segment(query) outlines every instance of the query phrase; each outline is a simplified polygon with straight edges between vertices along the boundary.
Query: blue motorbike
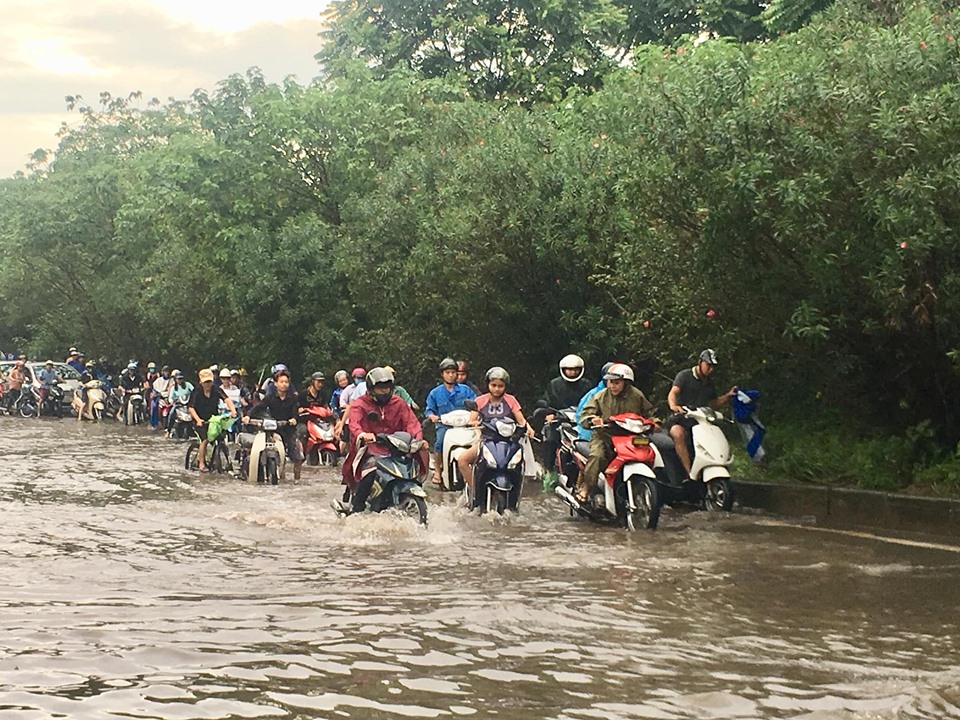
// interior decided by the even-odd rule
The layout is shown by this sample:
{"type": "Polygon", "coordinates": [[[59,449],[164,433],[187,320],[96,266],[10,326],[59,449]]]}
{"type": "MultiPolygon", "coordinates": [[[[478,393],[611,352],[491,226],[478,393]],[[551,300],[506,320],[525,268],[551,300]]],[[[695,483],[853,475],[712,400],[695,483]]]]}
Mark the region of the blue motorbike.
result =
{"type": "Polygon", "coordinates": [[[472,498],[470,488],[466,488],[468,509],[479,508],[481,514],[495,512],[502,515],[507,509],[517,512],[522,490],[524,469],[522,440],[526,434],[526,426],[519,425],[512,419],[489,420],[481,425],[481,438],[478,456],[474,469],[474,493],[472,498]]]}

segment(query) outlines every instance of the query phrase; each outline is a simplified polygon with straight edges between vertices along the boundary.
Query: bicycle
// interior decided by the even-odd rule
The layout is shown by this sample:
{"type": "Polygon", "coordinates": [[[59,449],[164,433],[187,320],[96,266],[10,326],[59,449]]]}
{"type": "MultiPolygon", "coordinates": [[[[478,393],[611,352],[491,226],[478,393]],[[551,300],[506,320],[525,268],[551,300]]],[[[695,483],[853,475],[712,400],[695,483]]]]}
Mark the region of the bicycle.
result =
{"type": "MultiPolygon", "coordinates": [[[[230,473],[233,469],[226,438],[233,421],[229,414],[211,416],[207,436],[209,441],[206,450],[206,467],[214,469],[219,474],[230,473]],[[210,439],[210,435],[214,435],[214,439],[210,439]]],[[[195,431],[195,439],[191,440],[185,455],[184,466],[186,470],[199,470],[198,455],[200,443],[202,439],[195,431]]]]}

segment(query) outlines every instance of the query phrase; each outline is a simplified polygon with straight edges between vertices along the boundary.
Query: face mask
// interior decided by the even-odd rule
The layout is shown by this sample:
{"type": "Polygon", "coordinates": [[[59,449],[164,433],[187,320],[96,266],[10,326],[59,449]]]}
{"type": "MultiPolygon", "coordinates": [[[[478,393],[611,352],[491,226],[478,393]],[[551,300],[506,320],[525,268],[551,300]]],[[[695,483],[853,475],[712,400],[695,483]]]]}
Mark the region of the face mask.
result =
{"type": "Polygon", "coordinates": [[[354,381],[354,385],[359,385],[363,382],[364,378],[360,378],[358,377],[353,379],[354,381]]]}

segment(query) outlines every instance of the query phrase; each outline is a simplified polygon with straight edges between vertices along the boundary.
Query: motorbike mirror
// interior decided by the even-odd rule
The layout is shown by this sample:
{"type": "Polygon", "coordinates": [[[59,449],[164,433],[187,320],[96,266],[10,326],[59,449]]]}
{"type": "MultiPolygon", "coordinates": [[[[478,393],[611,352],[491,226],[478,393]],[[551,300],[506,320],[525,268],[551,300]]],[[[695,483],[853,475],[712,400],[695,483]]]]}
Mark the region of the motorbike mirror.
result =
{"type": "Polygon", "coordinates": [[[473,399],[468,399],[464,401],[464,409],[471,411],[475,411],[478,409],[477,402],[473,399]]]}

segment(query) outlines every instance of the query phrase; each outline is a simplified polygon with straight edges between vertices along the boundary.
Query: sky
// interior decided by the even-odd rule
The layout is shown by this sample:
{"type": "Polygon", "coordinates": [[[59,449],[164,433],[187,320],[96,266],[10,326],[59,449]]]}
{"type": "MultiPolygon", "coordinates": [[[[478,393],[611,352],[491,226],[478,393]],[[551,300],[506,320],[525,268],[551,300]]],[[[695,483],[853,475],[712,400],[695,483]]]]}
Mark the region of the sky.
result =
{"type": "Polygon", "coordinates": [[[93,105],[103,90],[124,97],[137,90],[143,93],[143,105],[150,99],[186,98],[197,88],[213,90],[218,81],[256,65],[262,69],[268,81],[279,81],[290,74],[307,83],[316,73],[317,65],[313,57],[319,48],[320,17],[328,0],[61,0],[0,0],[0,177],[8,177],[25,166],[29,156],[36,148],[55,149],[60,123],[77,124],[80,115],[65,111],[65,95],[79,95],[93,105]]]}

